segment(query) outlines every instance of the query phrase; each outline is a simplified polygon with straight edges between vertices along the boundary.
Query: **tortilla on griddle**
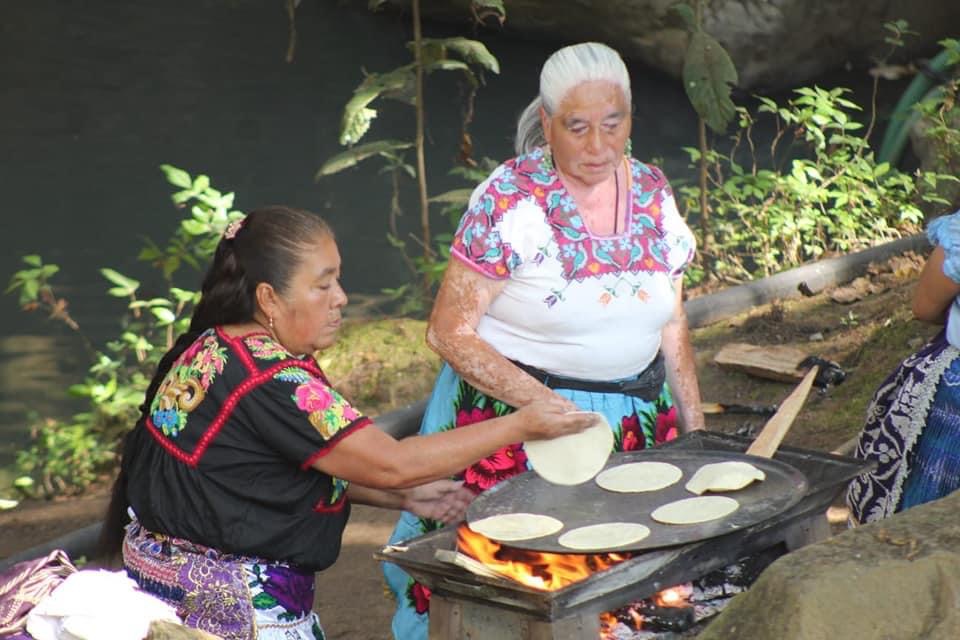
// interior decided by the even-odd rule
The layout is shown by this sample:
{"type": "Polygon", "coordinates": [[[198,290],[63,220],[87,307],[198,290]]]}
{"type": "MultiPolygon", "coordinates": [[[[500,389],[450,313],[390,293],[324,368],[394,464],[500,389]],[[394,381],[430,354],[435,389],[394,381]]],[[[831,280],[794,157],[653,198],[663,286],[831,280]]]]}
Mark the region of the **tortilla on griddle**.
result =
{"type": "Polygon", "coordinates": [[[682,477],[683,473],[679,467],[668,463],[652,461],[643,461],[624,464],[604,470],[597,476],[596,481],[601,488],[611,491],[624,493],[657,491],[672,485],[682,477]]]}
{"type": "Polygon", "coordinates": [[[560,545],[571,549],[583,551],[601,551],[621,547],[644,539],[650,535],[650,529],[642,524],[625,522],[611,522],[580,527],[571,530],[561,535],[557,540],[560,545]]]}
{"type": "Polygon", "coordinates": [[[763,480],[767,477],[764,471],[745,461],[725,461],[703,465],[697,470],[685,486],[688,491],[700,495],[708,491],[733,491],[742,489],[756,480],[763,480]]]}
{"type": "Polygon", "coordinates": [[[728,516],[739,508],[739,501],[726,496],[701,496],[671,502],[655,509],[651,514],[651,519],[664,524],[673,524],[677,525],[694,524],[711,521],[728,516]]]}
{"type": "Polygon", "coordinates": [[[553,534],[563,529],[563,523],[555,518],[545,515],[526,513],[510,513],[486,517],[468,524],[470,529],[490,539],[502,541],[513,541],[531,539],[553,534]]]}

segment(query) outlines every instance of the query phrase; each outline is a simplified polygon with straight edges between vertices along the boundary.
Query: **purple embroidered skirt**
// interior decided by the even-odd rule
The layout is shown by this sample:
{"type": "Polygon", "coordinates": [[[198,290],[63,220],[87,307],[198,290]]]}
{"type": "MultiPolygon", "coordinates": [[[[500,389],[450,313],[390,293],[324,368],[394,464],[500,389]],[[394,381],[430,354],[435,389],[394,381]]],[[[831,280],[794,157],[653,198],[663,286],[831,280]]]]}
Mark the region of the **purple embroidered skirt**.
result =
{"type": "Polygon", "coordinates": [[[186,626],[199,629],[229,640],[259,639],[323,640],[324,635],[317,616],[312,611],[314,595],[314,574],[284,564],[257,558],[228,554],[184,540],[150,532],[135,520],[128,526],[123,545],[123,555],[126,571],[144,590],[173,605],[186,626]]]}

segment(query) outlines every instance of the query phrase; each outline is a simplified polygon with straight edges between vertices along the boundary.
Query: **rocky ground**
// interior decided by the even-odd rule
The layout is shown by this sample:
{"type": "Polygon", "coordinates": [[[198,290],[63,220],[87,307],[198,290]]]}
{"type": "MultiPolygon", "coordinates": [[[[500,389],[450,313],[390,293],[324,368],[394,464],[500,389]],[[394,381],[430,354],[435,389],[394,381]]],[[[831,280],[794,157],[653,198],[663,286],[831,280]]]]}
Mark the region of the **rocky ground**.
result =
{"type": "MultiPolygon", "coordinates": [[[[693,331],[702,396],[705,401],[730,404],[776,404],[789,393],[793,385],[722,370],[713,363],[713,356],[725,343],[740,342],[762,345],[790,345],[837,363],[848,374],[843,384],[812,394],[784,441],[789,444],[828,451],[841,447],[858,432],[870,394],[897,363],[936,331],[909,318],[909,297],[922,259],[908,255],[875,267],[867,276],[839,289],[758,307],[736,318],[693,331]]],[[[342,556],[335,566],[318,577],[318,606],[329,639],[371,640],[389,637],[390,604],[385,596],[378,567],[370,556],[387,539],[395,517],[392,513],[361,507],[355,509],[345,534],[342,556]]],[[[329,354],[332,377],[339,378],[347,396],[361,399],[360,406],[373,415],[423,396],[430,384],[429,369],[436,364],[419,350],[403,347],[422,340],[421,322],[384,320],[372,328],[358,322],[350,331],[354,365],[350,370],[338,364],[344,360],[342,351],[329,354]],[[386,351],[396,356],[388,361],[380,356],[386,351]]],[[[101,488],[79,498],[49,502],[28,502],[0,515],[0,559],[98,520],[106,503],[106,491],[101,488]]],[[[733,433],[752,434],[765,422],[763,417],[743,415],[710,415],[707,428],[733,433]]]]}

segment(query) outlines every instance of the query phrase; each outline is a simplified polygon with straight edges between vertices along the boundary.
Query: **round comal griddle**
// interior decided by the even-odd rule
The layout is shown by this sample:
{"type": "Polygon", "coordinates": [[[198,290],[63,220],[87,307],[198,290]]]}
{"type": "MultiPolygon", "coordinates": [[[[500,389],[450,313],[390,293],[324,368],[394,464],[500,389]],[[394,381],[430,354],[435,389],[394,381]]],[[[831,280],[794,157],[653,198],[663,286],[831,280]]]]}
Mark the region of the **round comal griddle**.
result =
{"type": "Polygon", "coordinates": [[[720,535],[761,522],[788,509],[801,499],[808,487],[804,473],[781,461],[734,452],[722,451],[649,449],[612,454],[604,469],[632,462],[654,461],[674,464],[684,473],[681,479],[669,487],[653,492],[617,493],[602,488],[592,479],[579,485],[563,486],[549,483],[533,472],[527,472],[506,480],[481,494],[472,502],[467,512],[468,523],[490,516],[522,512],[549,515],[564,523],[562,530],[553,535],[504,543],[512,547],[540,551],[566,553],[585,553],[560,546],[557,538],[565,532],[578,527],[609,522],[635,522],[649,527],[651,532],[647,538],[631,544],[597,551],[643,550],[689,543],[720,535]],[[674,501],[697,496],[685,489],[685,484],[702,465],[732,460],[748,462],[766,473],[766,478],[739,490],[702,494],[728,496],[739,501],[739,508],[730,515],[710,521],[686,525],[666,525],[653,520],[649,514],[656,508],[674,501]]]}

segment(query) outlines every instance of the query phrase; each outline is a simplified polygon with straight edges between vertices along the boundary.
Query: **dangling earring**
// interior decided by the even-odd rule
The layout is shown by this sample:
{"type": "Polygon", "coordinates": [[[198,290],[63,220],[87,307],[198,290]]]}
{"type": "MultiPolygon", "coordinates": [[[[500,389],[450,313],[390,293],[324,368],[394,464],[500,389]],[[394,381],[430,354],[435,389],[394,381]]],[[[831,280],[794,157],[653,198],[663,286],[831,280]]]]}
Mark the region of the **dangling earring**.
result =
{"type": "Polygon", "coordinates": [[[624,153],[624,155],[629,159],[632,155],[632,141],[629,137],[626,143],[624,153]]]}
{"type": "Polygon", "coordinates": [[[269,329],[271,334],[274,334],[274,320],[272,316],[269,316],[268,321],[269,329]]]}
{"type": "Polygon", "coordinates": [[[543,155],[542,166],[543,170],[549,172],[553,170],[554,168],[552,157],[552,153],[549,144],[545,144],[543,147],[543,155]]]}

